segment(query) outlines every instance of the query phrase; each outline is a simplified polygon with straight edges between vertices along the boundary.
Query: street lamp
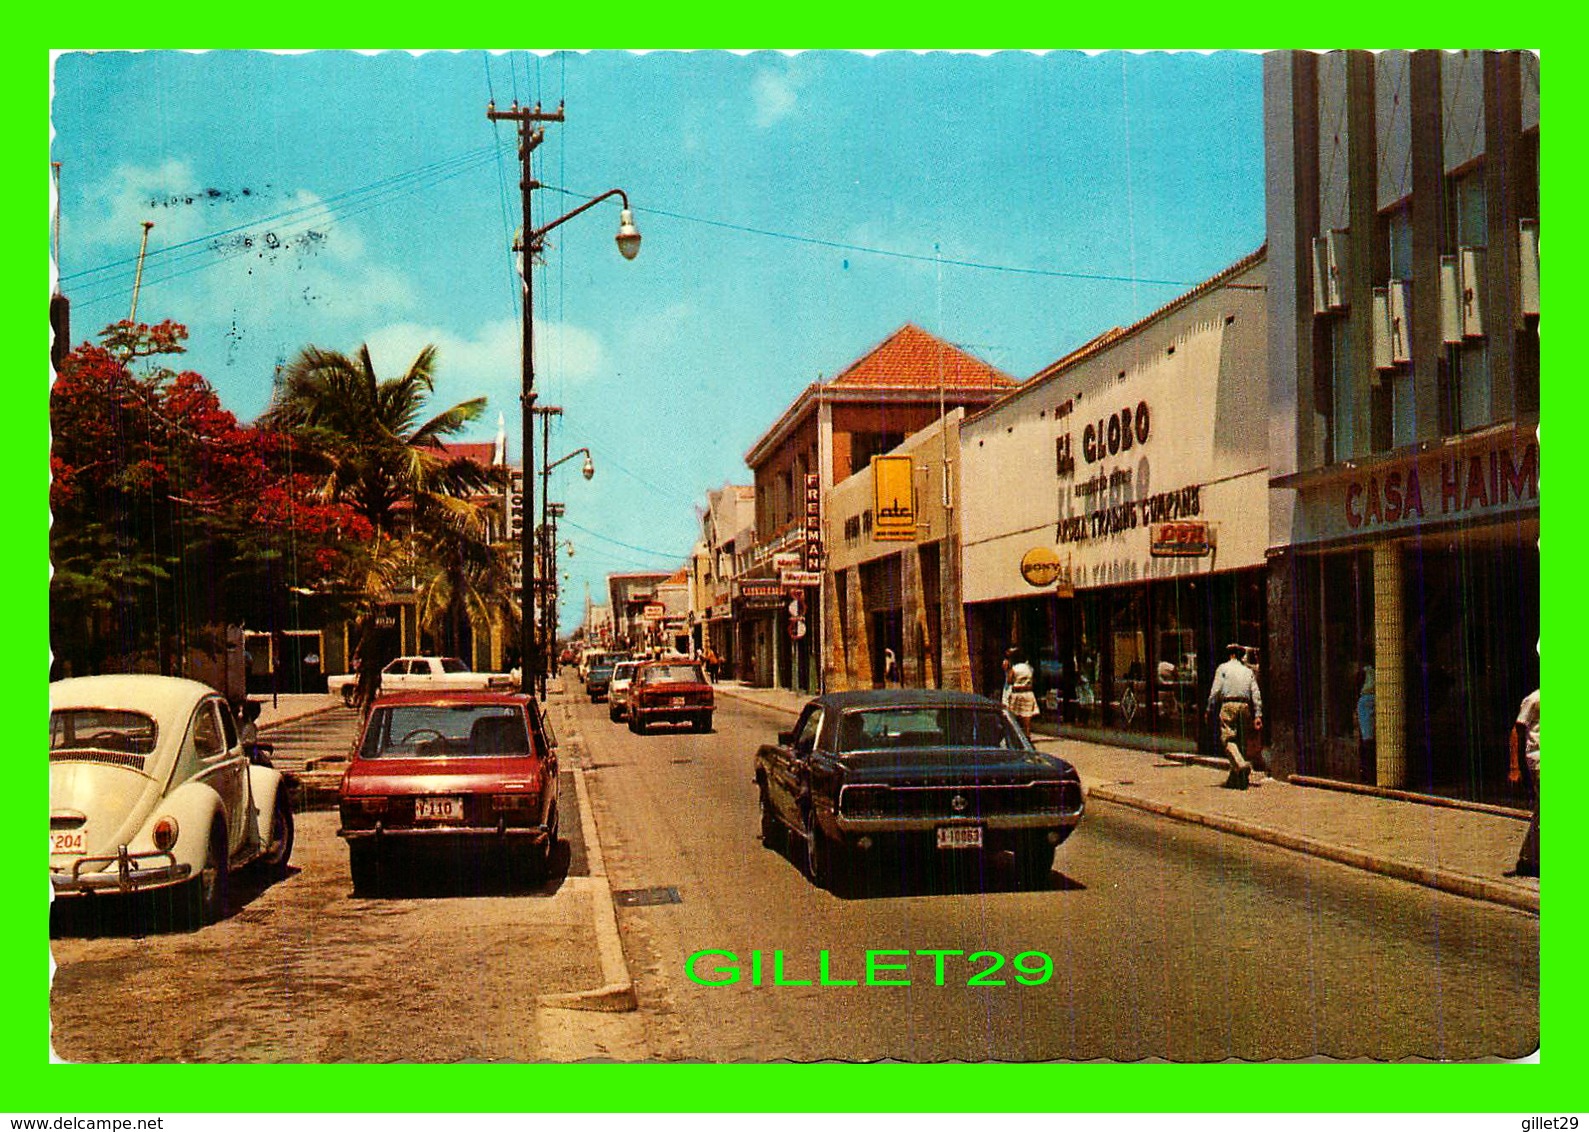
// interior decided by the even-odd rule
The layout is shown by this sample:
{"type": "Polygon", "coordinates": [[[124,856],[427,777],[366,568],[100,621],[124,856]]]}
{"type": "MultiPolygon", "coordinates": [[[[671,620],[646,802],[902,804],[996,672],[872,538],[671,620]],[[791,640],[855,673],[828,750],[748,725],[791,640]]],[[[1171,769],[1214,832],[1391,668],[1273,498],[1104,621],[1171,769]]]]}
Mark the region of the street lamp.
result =
{"type": "MultiPolygon", "coordinates": [[[[563,104],[554,112],[544,112],[539,104],[522,107],[515,101],[508,111],[498,111],[493,103],[488,103],[487,116],[490,121],[511,120],[518,125],[521,168],[522,233],[520,270],[523,279],[521,424],[526,493],[526,516],[534,514],[531,473],[533,465],[533,421],[535,406],[533,341],[533,264],[535,255],[543,251],[547,233],[606,199],[616,196],[621,200],[620,220],[616,240],[621,256],[631,261],[638,253],[641,240],[625,191],[612,188],[538,228],[533,223],[531,203],[534,190],[543,186],[532,177],[532,154],[544,138],[543,122],[563,122],[563,104]]],[[[521,691],[529,695],[539,682],[544,693],[542,654],[534,647],[533,624],[535,606],[532,599],[534,550],[534,526],[526,521],[521,534],[521,642],[525,662],[522,667],[521,691]]]]}
{"type": "MultiPolygon", "coordinates": [[[[580,447],[556,460],[545,463],[541,471],[543,516],[542,521],[544,554],[542,560],[542,623],[546,654],[546,665],[544,671],[548,676],[555,673],[555,643],[557,614],[556,553],[556,520],[563,512],[562,504],[551,504],[549,500],[549,474],[557,467],[582,454],[585,458],[580,470],[587,481],[594,477],[595,468],[589,447],[580,447]]],[[[550,454],[545,442],[547,437],[543,434],[543,456],[550,454]]],[[[569,553],[573,553],[570,542],[569,553]]],[[[542,687],[544,699],[544,681],[542,687]]]]}

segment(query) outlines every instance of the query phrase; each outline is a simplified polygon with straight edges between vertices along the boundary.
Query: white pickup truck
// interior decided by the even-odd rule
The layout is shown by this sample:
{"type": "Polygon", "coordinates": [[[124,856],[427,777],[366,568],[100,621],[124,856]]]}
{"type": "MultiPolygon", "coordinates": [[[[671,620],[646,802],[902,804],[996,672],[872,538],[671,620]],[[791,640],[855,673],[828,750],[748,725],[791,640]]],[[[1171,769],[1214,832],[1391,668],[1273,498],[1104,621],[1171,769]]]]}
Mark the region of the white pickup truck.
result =
{"type": "MultiPolygon", "coordinates": [[[[410,656],[394,659],[381,670],[380,692],[446,690],[491,690],[510,691],[518,686],[513,677],[505,673],[478,673],[471,671],[466,663],[458,658],[430,656],[410,656]]],[[[357,683],[357,674],[328,676],[328,691],[334,695],[340,694],[344,702],[351,706],[357,683]]]]}

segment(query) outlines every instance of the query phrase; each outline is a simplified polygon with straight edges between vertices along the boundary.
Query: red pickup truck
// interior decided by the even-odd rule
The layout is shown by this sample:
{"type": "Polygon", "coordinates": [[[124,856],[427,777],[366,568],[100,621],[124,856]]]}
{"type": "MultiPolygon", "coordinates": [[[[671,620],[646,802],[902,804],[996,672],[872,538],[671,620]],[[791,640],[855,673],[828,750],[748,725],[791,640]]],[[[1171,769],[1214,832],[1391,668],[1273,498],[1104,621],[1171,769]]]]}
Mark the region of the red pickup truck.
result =
{"type": "Polygon", "coordinates": [[[639,665],[628,691],[628,718],[631,731],[643,735],[650,724],[660,722],[689,722],[697,732],[710,732],[714,706],[714,693],[699,664],[691,661],[655,661],[639,665]]]}

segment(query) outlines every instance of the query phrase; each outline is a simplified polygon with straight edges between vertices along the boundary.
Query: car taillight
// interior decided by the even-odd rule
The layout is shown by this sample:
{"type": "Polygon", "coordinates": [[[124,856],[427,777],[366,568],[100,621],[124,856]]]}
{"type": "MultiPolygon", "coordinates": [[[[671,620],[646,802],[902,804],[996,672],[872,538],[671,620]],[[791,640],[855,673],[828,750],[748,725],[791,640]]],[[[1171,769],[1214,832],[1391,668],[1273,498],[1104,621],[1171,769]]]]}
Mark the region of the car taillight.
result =
{"type": "Polygon", "coordinates": [[[497,794],[493,796],[493,808],[497,810],[533,810],[539,802],[539,791],[534,791],[517,793],[497,794]]]}
{"type": "Polygon", "coordinates": [[[370,796],[357,799],[358,807],[363,813],[383,813],[388,809],[389,798],[382,796],[370,796]]]}
{"type": "Polygon", "coordinates": [[[169,851],[176,843],[179,832],[179,826],[177,821],[174,817],[162,816],[155,824],[152,832],[153,842],[156,848],[161,851],[169,851]]]}

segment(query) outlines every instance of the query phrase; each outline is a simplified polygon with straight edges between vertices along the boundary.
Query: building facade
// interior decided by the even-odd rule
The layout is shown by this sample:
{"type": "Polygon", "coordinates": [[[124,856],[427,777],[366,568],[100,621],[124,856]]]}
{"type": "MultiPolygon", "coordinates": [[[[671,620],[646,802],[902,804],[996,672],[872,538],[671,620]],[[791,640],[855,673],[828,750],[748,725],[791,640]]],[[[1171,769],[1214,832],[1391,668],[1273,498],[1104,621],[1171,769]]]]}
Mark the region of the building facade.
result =
{"type": "Polygon", "coordinates": [[[696,562],[697,581],[694,640],[698,650],[709,648],[718,657],[723,674],[737,673],[733,614],[734,586],[755,535],[755,490],[753,486],[725,484],[720,490],[707,493],[706,505],[701,515],[702,537],[696,562]]]}
{"type": "Polygon", "coordinates": [[[755,487],[755,543],[735,587],[736,652],[739,677],[754,685],[817,691],[823,679],[821,555],[822,501],[835,483],[869,468],[872,456],[884,454],[952,408],[985,406],[1016,385],[1013,379],[978,358],[907,323],[829,381],[808,385],[746,455],[755,487]],[[804,574],[800,585],[784,586],[784,577],[804,574]]]}
{"type": "Polygon", "coordinates": [[[1268,545],[1265,260],[1261,249],[1126,329],[1110,331],[1046,368],[992,407],[968,417],[960,429],[962,581],[971,680],[975,690],[998,697],[1003,684],[1002,661],[1008,649],[1018,649],[1035,670],[1041,730],[1164,749],[1195,750],[1205,741],[1207,686],[1228,642],[1243,644],[1262,675],[1266,640],[1265,553],[1268,545]]]}
{"type": "Polygon", "coordinates": [[[895,658],[895,678],[902,686],[970,690],[960,589],[959,496],[960,426],[965,410],[955,409],[835,486],[825,497],[824,656],[826,689],[836,691],[884,686],[888,652],[895,658]]]}
{"type": "Polygon", "coordinates": [[[1479,800],[1517,801],[1506,779],[1508,729],[1523,696],[1538,686],[1539,592],[1539,285],[1539,59],[1525,52],[1275,53],[1264,58],[1267,201],[1270,259],[1271,543],[1270,616],[1277,632],[1269,661],[1281,728],[1272,738],[1280,769],[1479,800]]]}

